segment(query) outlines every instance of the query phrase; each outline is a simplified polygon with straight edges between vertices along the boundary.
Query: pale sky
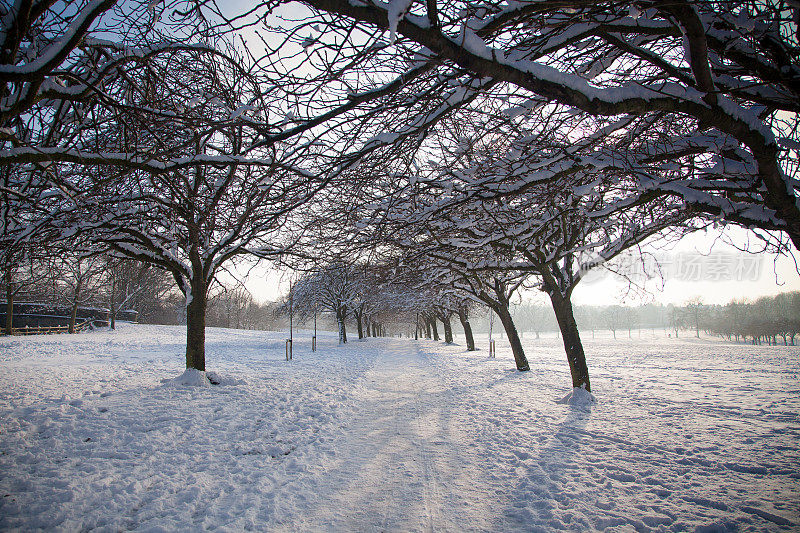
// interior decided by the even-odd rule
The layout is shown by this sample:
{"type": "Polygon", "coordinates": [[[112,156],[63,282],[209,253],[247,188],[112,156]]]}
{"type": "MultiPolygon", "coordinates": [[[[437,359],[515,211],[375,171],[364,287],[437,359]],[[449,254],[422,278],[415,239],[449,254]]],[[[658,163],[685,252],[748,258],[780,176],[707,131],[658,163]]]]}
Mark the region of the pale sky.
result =
{"type": "MultiPolygon", "coordinates": [[[[574,293],[574,303],[590,305],[606,305],[618,303],[627,303],[633,305],[649,301],[678,304],[683,304],[691,298],[700,297],[705,304],[724,304],[733,299],[755,299],[761,296],[774,295],[783,292],[800,291],[800,275],[797,271],[794,258],[765,253],[753,254],[742,252],[718,239],[719,232],[697,233],[684,238],[670,251],[657,252],[664,265],[664,280],[654,279],[644,285],[649,294],[622,300],[628,286],[624,280],[609,273],[594,274],[582,281],[574,293]]],[[[744,244],[753,235],[739,227],[726,230],[732,242],[744,244]]]]}

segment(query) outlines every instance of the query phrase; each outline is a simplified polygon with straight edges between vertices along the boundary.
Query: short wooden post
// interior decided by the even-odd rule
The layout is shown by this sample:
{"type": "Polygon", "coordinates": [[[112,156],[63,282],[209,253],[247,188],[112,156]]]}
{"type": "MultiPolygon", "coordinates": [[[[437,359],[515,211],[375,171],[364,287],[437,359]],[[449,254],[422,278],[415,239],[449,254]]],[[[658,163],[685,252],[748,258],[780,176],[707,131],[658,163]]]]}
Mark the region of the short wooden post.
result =
{"type": "Polygon", "coordinates": [[[287,339],[287,361],[292,359],[293,329],[293,285],[290,285],[289,304],[289,339],[287,339]]]}
{"type": "Polygon", "coordinates": [[[489,312],[490,316],[489,325],[489,358],[495,358],[495,352],[496,348],[495,346],[495,342],[492,338],[493,326],[494,318],[494,314],[490,308],[489,312]]]}

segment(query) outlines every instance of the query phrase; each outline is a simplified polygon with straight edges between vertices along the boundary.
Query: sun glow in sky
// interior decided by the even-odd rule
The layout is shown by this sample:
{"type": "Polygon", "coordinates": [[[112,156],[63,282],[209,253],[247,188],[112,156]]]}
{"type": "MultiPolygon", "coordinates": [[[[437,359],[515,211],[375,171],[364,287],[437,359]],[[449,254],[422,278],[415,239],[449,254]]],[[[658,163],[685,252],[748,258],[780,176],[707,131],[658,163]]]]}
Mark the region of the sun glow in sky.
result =
{"type": "MultiPolygon", "coordinates": [[[[685,238],[671,250],[656,252],[664,278],[656,277],[643,284],[645,291],[628,290],[629,284],[622,278],[606,272],[593,273],[579,284],[574,293],[575,304],[594,305],[606,305],[622,303],[635,305],[652,301],[667,304],[681,305],[691,298],[700,297],[705,304],[724,304],[734,299],[744,299],[753,300],[759,297],[800,290],[800,278],[794,258],[765,253],[749,254],[716,239],[717,235],[699,233],[685,238]]],[[[748,237],[744,229],[730,232],[734,243],[744,243],[748,237]]],[[[642,269],[638,261],[635,266],[637,272],[642,269]]]]}

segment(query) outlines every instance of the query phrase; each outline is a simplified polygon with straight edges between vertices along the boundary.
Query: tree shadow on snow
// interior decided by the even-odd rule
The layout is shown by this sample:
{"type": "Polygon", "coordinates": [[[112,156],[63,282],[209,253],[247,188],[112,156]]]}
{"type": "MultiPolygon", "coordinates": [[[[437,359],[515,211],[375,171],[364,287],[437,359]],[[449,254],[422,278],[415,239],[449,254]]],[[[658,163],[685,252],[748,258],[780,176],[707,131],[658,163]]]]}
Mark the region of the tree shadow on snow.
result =
{"type": "Polygon", "coordinates": [[[511,492],[512,498],[509,505],[502,511],[507,526],[533,531],[574,530],[588,530],[596,527],[577,512],[575,484],[583,493],[591,476],[581,461],[582,451],[589,443],[583,432],[591,416],[591,410],[587,406],[565,403],[564,408],[566,415],[552,435],[541,434],[533,436],[543,444],[538,453],[530,454],[525,450],[512,450],[517,459],[506,465],[510,476],[518,478],[517,484],[511,492]]]}

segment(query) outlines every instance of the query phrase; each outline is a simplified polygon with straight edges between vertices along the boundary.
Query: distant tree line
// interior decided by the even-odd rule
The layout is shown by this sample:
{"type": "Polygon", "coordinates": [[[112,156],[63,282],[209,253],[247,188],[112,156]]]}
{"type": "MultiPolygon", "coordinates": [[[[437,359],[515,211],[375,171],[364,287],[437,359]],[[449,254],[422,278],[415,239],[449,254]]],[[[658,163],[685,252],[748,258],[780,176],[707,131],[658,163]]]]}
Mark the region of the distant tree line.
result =
{"type": "Polygon", "coordinates": [[[777,294],[773,297],[762,297],[753,301],[735,300],[723,306],[707,306],[702,309],[698,321],[701,329],[710,334],[721,336],[729,340],[746,341],[756,344],[764,343],[774,345],[781,343],[795,345],[795,338],[800,331],[800,291],[777,294]]]}
{"type": "MultiPolygon", "coordinates": [[[[575,310],[576,321],[581,331],[595,333],[602,330],[610,332],[614,338],[633,338],[633,331],[662,329],[669,335],[677,338],[684,335],[698,337],[702,334],[722,337],[731,341],[759,344],[776,344],[793,345],[800,330],[800,292],[794,291],[752,300],[738,299],[723,305],[703,304],[701,298],[693,298],[681,305],[651,303],[638,306],[624,306],[620,305],[598,306],[576,305],[575,310]]],[[[552,310],[547,306],[527,302],[511,305],[511,313],[519,330],[536,336],[559,331],[558,325],[552,310]]],[[[484,333],[488,330],[488,318],[482,317],[473,326],[476,331],[484,333]]]]}
{"type": "MultiPolygon", "coordinates": [[[[16,302],[34,303],[69,309],[69,330],[74,331],[78,309],[88,307],[108,309],[111,328],[115,326],[116,318],[120,310],[135,310],[138,322],[154,324],[181,324],[186,322],[185,300],[169,273],[146,263],[99,254],[95,255],[57,248],[31,247],[22,260],[6,270],[0,281],[0,299],[5,320],[2,326],[3,333],[10,334],[14,327],[14,310],[16,302]]],[[[276,313],[279,304],[257,302],[241,284],[229,287],[217,282],[212,289],[209,299],[207,325],[243,329],[276,329],[282,326],[282,320],[276,313]]]]}

